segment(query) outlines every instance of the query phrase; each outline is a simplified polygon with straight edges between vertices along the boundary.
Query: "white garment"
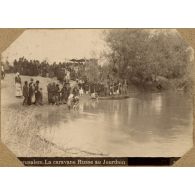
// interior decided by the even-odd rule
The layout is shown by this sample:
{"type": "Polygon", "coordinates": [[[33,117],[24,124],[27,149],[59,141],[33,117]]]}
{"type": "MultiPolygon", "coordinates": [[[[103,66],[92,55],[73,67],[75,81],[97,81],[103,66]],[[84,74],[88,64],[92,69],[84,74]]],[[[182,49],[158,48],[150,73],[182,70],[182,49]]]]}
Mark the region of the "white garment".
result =
{"type": "Polygon", "coordinates": [[[72,99],[74,95],[72,94],[70,94],[68,98],[68,99],[72,99]]]}
{"type": "Polygon", "coordinates": [[[33,104],[35,101],[35,94],[34,93],[31,100],[33,104]]]}
{"type": "Polygon", "coordinates": [[[92,93],[91,96],[91,98],[96,98],[96,94],[94,93],[92,93]]]}
{"type": "Polygon", "coordinates": [[[83,96],[84,92],[82,88],[79,90],[79,95],[82,96],[83,96]]]}
{"type": "Polygon", "coordinates": [[[73,95],[74,94],[70,94],[68,98],[67,105],[70,106],[72,105],[73,95]]]}
{"type": "Polygon", "coordinates": [[[22,95],[22,87],[20,83],[16,83],[15,86],[15,96],[17,97],[21,97],[22,95]]]}

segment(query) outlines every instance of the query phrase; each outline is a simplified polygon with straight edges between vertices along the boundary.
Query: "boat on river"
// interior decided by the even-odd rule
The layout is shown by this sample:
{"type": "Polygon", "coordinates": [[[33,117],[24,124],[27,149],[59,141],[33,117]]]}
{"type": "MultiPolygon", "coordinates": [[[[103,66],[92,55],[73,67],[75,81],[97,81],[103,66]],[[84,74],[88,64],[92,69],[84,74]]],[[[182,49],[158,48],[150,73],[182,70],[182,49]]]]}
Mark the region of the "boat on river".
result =
{"type": "Polygon", "coordinates": [[[126,99],[130,97],[131,96],[125,95],[112,95],[110,96],[106,96],[94,98],[91,99],[105,100],[115,100],[126,99]]]}

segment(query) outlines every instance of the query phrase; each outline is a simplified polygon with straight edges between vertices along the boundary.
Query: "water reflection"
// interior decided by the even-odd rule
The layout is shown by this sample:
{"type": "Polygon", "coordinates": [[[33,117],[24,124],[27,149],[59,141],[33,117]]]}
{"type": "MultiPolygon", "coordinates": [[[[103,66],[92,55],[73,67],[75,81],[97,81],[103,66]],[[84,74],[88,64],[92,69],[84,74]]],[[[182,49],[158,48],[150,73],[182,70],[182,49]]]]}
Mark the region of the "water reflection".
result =
{"type": "Polygon", "coordinates": [[[73,111],[69,112],[66,106],[62,105],[58,107],[45,105],[41,107],[32,106],[30,107],[21,107],[21,99],[10,101],[5,99],[4,102],[7,107],[2,107],[2,112],[8,113],[7,109],[11,111],[5,116],[2,115],[2,138],[12,151],[20,156],[123,156],[127,156],[131,157],[136,156],[182,156],[192,145],[192,132],[193,128],[192,124],[193,114],[193,110],[192,97],[185,94],[172,92],[173,93],[142,93],[135,95],[131,98],[122,100],[101,100],[97,101],[89,100],[80,101],[80,108],[78,112],[73,111]],[[13,121],[14,115],[18,113],[17,121],[13,121]]]}
{"type": "MultiPolygon", "coordinates": [[[[102,100],[96,101],[92,100],[81,103],[79,112],[71,112],[68,114],[63,112],[55,113],[48,113],[47,117],[50,128],[45,129],[40,132],[40,136],[62,148],[68,147],[97,154],[102,153],[100,154],[111,156],[182,156],[192,145],[192,99],[184,94],[170,93],[145,93],[141,94],[138,94],[137,97],[121,100],[102,100]]],[[[83,156],[88,155],[84,153],[83,156]]]]}

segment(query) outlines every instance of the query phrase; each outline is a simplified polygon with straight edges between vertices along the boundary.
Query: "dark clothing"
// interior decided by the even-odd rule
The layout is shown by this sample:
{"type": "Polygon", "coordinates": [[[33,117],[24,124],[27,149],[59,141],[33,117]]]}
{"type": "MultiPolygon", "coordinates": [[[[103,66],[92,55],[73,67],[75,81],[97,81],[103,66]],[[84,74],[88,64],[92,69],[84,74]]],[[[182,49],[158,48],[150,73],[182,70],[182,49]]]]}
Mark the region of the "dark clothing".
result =
{"type": "Polygon", "coordinates": [[[79,91],[77,87],[74,87],[73,90],[73,94],[74,96],[78,96],[79,95],[79,91]]]}
{"type": "Polygon", "coordinates": [[[15,79],[15,83],[20,83],[21,85],[21,80],[20,76],[16,76],[15,79]]]}
{"type": "Polygon", "coordinates": [[[34,88],[33,83],[30,83],[29,86],[29,96],[32,96],[34,93],[34,88]]]}
{"type": "Polygon", "coordinates": [[[55,83],[49,83],[47,87],[48,95],[48,101],[49,105],[50,103],[55,104],[57,100],[57,93],[59,93],[55,83]]]}
{"type": "Polygon", "coordinates": [[[29,93],[29,89],[28,85],[24,85],[23,88],[23,95],[24,97],[28,97],[29,93]]]}
{"type": "Polygon", "coordinates": [[[37,83],[35,86],[35,104],[39,104],[40,93],[39,90],[39,85],[37,83]]]}
{"type": "Polygon", "coordinates": [[[56,86],[54,82],[52,85],[51,83],[50,95],[51,93],[51,103],[54,104],[56,103],[56,86]]]}
{"type": "Polygon", "coordinates": [[[29,89],[28,85],[24,85],[23,88],[23,94],[24,98],[23,105],[27,105],[28,104],[29,90],[29,89]]]}
{"type": "Polygon", "coordinates": [[[38,105],[42,105],[43,103],[43,98],[42,89],[41,91],[38,84],[36,84],[35,87],[35,104],[38,105]]]}
{"type": "Polygon", "coordinates": [[[48,102],[49,104],[52,103],[52,86],[50,82],[47,87],[48,95],[48,102]]]}
{"type": "Polygon", "coordinates": [[[61,90],[61,98],[60,98],[62,103],[66,103],[67,99],[66,101],[67,91],[67,89],[65,85],[64,85],[61,90]]]}
{"type": "Polygon", "coordinates": [[[5,75],[5,72],[3,71],[1,71],[1,79],[4,79],[5,75]]]}
{"type": "Polygon", "coordinates": [[[89,84],[87,82],[84,86],[85,93],[87,91],[89,91],[89,84]]]}
{"type": "Polygon", "coordinates": [[[116,92],[118,88],[118,83],[114,82],[116,83],[113,84],[114,92],[116,92]]]}
{"type": "Polygon", "coordinates": [[[35,102],[32,102],[32,98],[34,94],[34,89],[33,82],[32,82],[30,83],[29,84],[29,91],[28,100],[28,104],[30,105],[35,102]]]}
{"type": "Polygon", "coordinates": [[[56,86],[56,90],[55,88],[56,91],[55,94],[56,100],[56,104],[59,104],[60,102],[60,90],[59,86],[56,86]]]}

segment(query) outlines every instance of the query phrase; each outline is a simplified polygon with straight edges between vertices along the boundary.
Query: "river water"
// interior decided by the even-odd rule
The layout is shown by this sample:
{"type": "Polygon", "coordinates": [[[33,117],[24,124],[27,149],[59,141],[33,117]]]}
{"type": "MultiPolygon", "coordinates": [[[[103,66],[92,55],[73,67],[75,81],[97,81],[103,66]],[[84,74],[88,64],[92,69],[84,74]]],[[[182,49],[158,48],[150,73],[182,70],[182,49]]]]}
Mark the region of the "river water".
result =
{"type": "MultiPolygon", "coordinates": [[[[49,112],[47,116],[43,116],[48,118],[49,127],[41,130],[39,134],[42,139],[46,140],[54,146],[62,150],[70,151],[73,156],[102,156],[125,157],[180,157],[192,147],[193,143],[193,127],[192,123],[193,119],[193,105],[192,98],[183,93],[171,92],[167,93],[141,93],[132,96],[132,98],[120,100],[104,100],[94,101],[96,100],[81,101],[79,111],[72,111],[68,114],[64,114],[55,111],[55,113],[49,112]],[[57,124],[52,122],[58,120],[57,124]]],[[[49,156],[48,150],[47,155],[49,156]]]]}

